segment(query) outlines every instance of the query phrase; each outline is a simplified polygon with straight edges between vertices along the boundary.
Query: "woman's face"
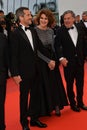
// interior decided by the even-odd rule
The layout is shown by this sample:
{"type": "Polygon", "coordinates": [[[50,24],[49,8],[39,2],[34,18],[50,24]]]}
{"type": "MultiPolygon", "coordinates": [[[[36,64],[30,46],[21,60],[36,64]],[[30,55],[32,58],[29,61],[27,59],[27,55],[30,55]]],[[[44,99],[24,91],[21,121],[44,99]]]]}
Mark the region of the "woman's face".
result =
{"type": "Polygon", "coordinates": [[[45,14],[41,14],[40,21],[40,26],[45,27],[47,27],[49,20],[48,22],[48,18],[45,14]]]}

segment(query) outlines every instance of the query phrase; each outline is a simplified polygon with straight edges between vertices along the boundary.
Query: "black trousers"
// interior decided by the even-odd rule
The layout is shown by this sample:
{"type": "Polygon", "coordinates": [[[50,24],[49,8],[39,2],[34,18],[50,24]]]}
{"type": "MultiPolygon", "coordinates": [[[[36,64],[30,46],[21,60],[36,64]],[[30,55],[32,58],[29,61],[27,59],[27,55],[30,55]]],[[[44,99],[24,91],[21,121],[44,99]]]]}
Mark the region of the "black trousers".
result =
{"type": "Polygon", "coordinates": [[[36,120],[38,118],[40,110],[40,101],[39,92],[40,88],[39,90],[40,85],[40,81],[38,80],[40,80],[38,76],[35,76],[34,78],[26,80],[27,79],[23,79],[23,80],[20,84],[20,121],[22,126],[28,125],[29,122],[27,118],[28,118],[29,115],[31,118],[31,119],[36,120]]]}
{"type": "Polygon", "coordinates": [[[6,83],[2,84],[0,84],[0,129],[4,129],[3,130],[5,129],[5,104],[6,90],[6,83]]]}
{"type": "Polygon", "coordinates": [[[82,105],[83,103],[83,93],[84,79],[84,65],[79,64],[77,61],[77,59],[75,62],[71,63],[68,64],[68,66],[64,68],[65,79],[66,81],[67,88],[67,92],[71,107],[72,106],[77,104],[78,105],[82,105]],[[75,96],[74,87],[73,89],[74,85],[73,86],[74,82],[75,80],[76,90],[76,94],[75,96]]]}

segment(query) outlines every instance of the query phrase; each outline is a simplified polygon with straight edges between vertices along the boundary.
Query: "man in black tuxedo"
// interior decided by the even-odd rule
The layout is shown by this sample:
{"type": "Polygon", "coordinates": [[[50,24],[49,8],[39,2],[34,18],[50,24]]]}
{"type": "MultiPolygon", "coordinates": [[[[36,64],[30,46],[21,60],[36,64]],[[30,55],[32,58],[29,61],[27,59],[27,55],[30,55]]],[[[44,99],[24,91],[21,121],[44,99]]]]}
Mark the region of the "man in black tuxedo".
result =
{"type": "MultiPolygon", "coordinates": [[[[40,110],[40,98],[39,94],[40,80],[39,64],[38,59],[39,61],[37,54],[37,50],[41,51],[43,54],[49,56],[48,52],[45,49],[42,45],[35,31],[36,30],[31,27],[28,26],[32,24],[32,18],[31,13],[28,8],[24,7],[21,7],[17,9],[16,12],[17,19],[19,23],[19,27],[12,33],[10,37],[11,57],[11,73],[13,78],[16,83],[16,84],[20,86],[20,120],[23,130],[30,130],[29,126],[28,125],[29,123],[27,118],[28,114],[28,112],[31,118],[30,122],[30,126],[37,126],[42,128],[47,126],[47,125],[39,121],[38,118],[40,110]],[[30,91],[30,104],[28,101],[29,93],[30,91]],[[28,111],[29,108],[29,113],[28,111]]],[[[48,65],[50,69],[53,69],[55,65],[55,61],[51,61],[48,65]]]]}
{"type": "Polygon", "coordinates": [[[87,43],[87,11],[84,11],[82,14],[82,19],[78,24],[81,29],[82,32],[87,43]]]}
{"type": "Polygon", "coordinates": [[[5,36],[3,35],[5,34],[0,33],[0,130],[5,130],[5,108],[4,107],[5,103],[6,89],[7,74],[8,72],[8,59],[7,54],[8,56],[7,52],[7,48],[8,50],[7,45],[7,41],[5,36]]]}
{"type": "Polygon", "coordinates": [[[64,21],[64,25],[59,29],[58,29],[56,38],[55,39],[55,49],[58,59],[59,57],[60,62],[64,67],[64,72],[67,88],[67,92],[71,108],[73,110],[77,112],[81,111],[80,110],[80,108],[86,110],[87,110],[87,107],[84,105],[83,100],[83,94],[84,76],[84,63],[85,55],[84,55],[85,53],[87,57],[87,49],[85,52],[85,46],[87,45],[84,39],[82,32],[81,32],[79,27],[78,27],[74,24],[75,20],[75,15],[72,10],[67,10],[69,11],[64,12],[63,17],[64,21]],[[76,98],[73,88],[73,84],[75,80],[76,88],[76,98]]]}

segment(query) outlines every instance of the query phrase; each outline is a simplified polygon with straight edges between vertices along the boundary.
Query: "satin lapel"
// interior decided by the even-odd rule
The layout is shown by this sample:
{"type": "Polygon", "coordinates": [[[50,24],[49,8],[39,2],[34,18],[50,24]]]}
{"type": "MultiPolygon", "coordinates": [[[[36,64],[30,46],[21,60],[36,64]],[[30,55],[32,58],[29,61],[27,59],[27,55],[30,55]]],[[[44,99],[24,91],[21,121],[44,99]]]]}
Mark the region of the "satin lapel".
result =
{"type": "Polygon", "coordinates": [[[34,29],[30,28],[32,36],[34,48],[35,51],[36,47],[36,43],[35,45],[36,42],[35,39],[35,34],[34,29]]]}
{"type": "Polygon", "coordinates": [[[81,21],[81,23],[83,27],[83,28],[87,28],[86,27],[83,21],[81,21]]]}
{"type": "Polygon", "coordinates": [[[18,27],[18,30],[20,34],[22,37],[23,38],[25,38],[23,39],[27,42],[27,46],[28,44],[32,50],[33,50],[30,44],[30,42],[27,36],[21,27],[18,27]]]}
{"type": "Polygon", "coordinates": [[[87,34],[87,29],[84,23],[83,22],[81,23],[83,27],[87,34]]]}
{"type": "Polygon", "coordinates": [[[78,26],[76,26],[78,34],[77,41],[76,47],[77,45],[78,47],[79,42],[79,38],[81,38],[80,33],[78,26]]]}
{"type": "MultiPolygon", "coordinates": [[[[66,27],[65,29],[65,36],[69,42],[70,41],[72,41],[73,46],[74,44],[71,37],[70,36],[68,31],[66,27]]],[[[70,42],[70,43],[71,43],[72,42],[70,42]]]]}
{"type": "Polygon", "coordinates": [[[29,43],[29,40],[25,33],[21,27],[19,27],[18,30],[22,37],[29,43]]]}
{"type": "Polygon", "coordinates": [[[70,42],[71,40],[70,44],[72,41],[73,46],[75,47],[75,46],[71,37],[69,34],[69,33],[66,27],[65,28],[65,35],[68,39],[70,42]]]}

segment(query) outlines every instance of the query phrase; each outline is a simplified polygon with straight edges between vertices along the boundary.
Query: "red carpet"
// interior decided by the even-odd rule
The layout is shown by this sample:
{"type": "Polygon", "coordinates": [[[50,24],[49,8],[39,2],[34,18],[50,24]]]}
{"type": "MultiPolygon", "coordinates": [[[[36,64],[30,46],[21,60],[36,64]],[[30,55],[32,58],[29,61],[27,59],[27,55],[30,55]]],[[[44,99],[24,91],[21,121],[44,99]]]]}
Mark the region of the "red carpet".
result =
{"type": "MultiPolygon", "coordinates": [[[[53,113],[51,117],[45,117],[41,118],[41,122],[42,121],[48,124],[48,127],[46,128],[31,127],[31,130],[37,130],[41,129],[46,130],[87,130],[87,111],[83,111],[83,109],[81,112],[77,113],[72,111],[69,106],[64,108],[61,112],[62,113],[61,117],[56,117],[54,113],[53,113]]],[[[5,106],[6,110],[5,108],[6,116],[6,130],[22,130],[19,120],[19,90],[18,86],[16,86],[12,79],[9,79],[8,82],[7,87],[6,104],[5,106]]],[[[85,65],[85,76],[84,93],[84,103],[87,104],[87,62],[85,65]]],[[[62,68],[61,70],[61,71],[63,75],[62,68]]],[[[64,83],[66,82],[63,79],[64,83]]]]}

